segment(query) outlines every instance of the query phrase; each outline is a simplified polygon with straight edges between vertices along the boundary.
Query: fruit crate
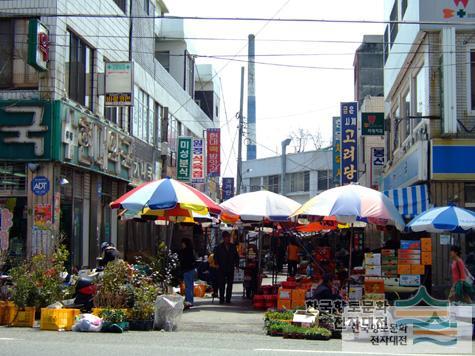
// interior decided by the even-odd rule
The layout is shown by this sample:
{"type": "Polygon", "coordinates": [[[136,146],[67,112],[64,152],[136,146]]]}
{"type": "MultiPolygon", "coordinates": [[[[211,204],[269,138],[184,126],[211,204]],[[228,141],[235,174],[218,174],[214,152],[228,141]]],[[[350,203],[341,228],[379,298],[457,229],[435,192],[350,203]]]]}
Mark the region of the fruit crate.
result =
{"type": "Polygon", "coordinates": [[[75,317],[80,314],[80,309],[55,309],[41,308],[40,330],[48,330],[57,331],[62,330],[71,331],[73,325],[75,321],[75,317]]]}

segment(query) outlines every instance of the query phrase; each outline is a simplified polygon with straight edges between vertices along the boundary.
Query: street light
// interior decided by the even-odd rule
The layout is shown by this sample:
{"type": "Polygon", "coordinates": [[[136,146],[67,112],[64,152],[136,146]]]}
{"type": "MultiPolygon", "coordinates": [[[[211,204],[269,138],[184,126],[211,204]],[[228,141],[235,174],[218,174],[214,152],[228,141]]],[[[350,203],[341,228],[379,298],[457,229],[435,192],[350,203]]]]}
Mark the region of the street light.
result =
{"type": "Polygon", "coordinates": [[[282,154],[281,159],[282,163],[281,168],[281,194],[285,196],[285,185],[286,165],[286,147],[290,144],[291,140],[289,137],[281,142],[282,148],[282,154]]]}

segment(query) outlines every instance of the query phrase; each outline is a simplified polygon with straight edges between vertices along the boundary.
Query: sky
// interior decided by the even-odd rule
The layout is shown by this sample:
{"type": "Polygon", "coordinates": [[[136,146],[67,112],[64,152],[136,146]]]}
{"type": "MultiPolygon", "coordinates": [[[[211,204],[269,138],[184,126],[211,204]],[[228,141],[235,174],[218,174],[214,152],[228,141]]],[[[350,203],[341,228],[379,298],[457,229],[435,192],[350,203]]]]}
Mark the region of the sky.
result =
{"type": "MultiPolygon", "coordinates": [[[[234,60],[198,58],[197,63],[212,63],[220,78],[222,87],[220,115],[222,136],[221,165],[221,177],[235,177],[237,161],[237,121],[236,114],[239,110],[241,65],[246,67],[244,98],[244,117],[247,112],[247,62],[247,48],[247,36],[252,33],[256,35],[256,62],[262,62],[289,65],[320,67],[316,69],[283,67],[256,63],[256,90],[257,158],[280,155],[281,142],[298,129],[307,130],[313,134],[319,133],[327,144],[331,143],[332,127],[332,116],[339,116],[339,102],[354,100],[353,71],[354,53],[365,34],[384,34],[384,24],[363,24],[275,22],[185,20],[185,35],[189,37],[229,39],[242,39],[242,41],[222,40],[189,40],[192,54],[219,56],[231,56],[234,60]],[[268,40],[286,40],[281,42],[268,40]]],[[[302,18],[365,20],[383,20],[383,0],[246,0],[165,0],[170,15],[183,16],[222,17],[302,18]]],[[[246,150],[243,144],[243,159],[246,160],[246,150]]],[[[287,152],[294,151],[292,142],[287,152]]]]}

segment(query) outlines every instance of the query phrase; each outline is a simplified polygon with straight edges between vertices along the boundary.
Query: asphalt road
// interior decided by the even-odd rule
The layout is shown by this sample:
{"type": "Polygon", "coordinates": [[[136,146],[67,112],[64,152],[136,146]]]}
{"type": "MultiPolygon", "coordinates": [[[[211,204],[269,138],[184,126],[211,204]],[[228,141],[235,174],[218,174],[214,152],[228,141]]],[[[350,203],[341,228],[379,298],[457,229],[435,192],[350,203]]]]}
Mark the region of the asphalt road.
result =
{"type": "MultiPolygon", "coordinates": [[[[349,355],[354,356],[362,353],[341,351],[341,341],[337,340],[324,341],[292,340],[266,336],[263,327],[263,313],[253,310],[247,302],[243,301],[238,290],[231,305],[219,305],[216,301],[212,304],[210,298],[197,300],[196,306],[183,314],[178,331],[169,333],[160,331],[142,332],[130,332],[119,334],[41,331],[37,328],[16,328],[0,327],[0,356],[32,355],[37,356],[72,355],[105,355],[131,356],[140,355],[191,355],[195,356],[204,355],[252,355],[349,355]]],[[[385,354],[391,356],[404,356],[403,349],[395,348],[393,353],[385,354]]],[[[379,352],[365,353],[365,355],[379,355],[379,352]]]]}

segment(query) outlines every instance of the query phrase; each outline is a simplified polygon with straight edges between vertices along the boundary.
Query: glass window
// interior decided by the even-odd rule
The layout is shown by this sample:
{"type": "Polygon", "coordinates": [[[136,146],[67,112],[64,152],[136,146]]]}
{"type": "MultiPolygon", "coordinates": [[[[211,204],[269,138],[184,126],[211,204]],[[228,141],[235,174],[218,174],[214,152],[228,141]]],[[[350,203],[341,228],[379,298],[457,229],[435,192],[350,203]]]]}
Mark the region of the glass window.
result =
{"type": "Polygon", "coordinates": [[[470,108],[471,110],[475,110],[475,50],[471,50],[470,53],[470,72],[471,70],[470,76],[471,82],[470,89],[471,93],[470,108]]]}
{"type": "MultiPolygon", "coordinates": [[[[427,68],[423,66],[420,69],[415,78],[415,116],[428,116],[428,107],[426,103],[428,90],[426,84],[426,78],[427,68]]],[[[418,119],[414,121],[414,126],[418,124],[422,119],[418,119]]]]}
{"type": "Polygon", "coordinates": [[[408,0],[402,0],[401,5],[401,19],[403,19],[406,11],[407,9],[408,4],[408,0]]]}
{"type": "Polygon", "coordinates": [[[394,3],[390,16],[390,22],[391,20],[390,29],[390,46],[392,47],[394,43],[397,36],[398,30],[398,22],[397,24],[398,18],[398,0],[395,0],[394,3]]]}
{"type": "Polygon", "coordinates": [[[268,176],[264,177],[264,185],[263,183],[264,189],[271,191],[275,193],[279,193],[280,191],[280,176],[278,175],[271,175],[273,176],[268,176]]]}
{"type": "Polygon", "coordinates": [[[9,163],[0,163],[0,194],[16,192],[18,194],[26,194],[26,180],[27,175],[24,163],[15,164],[9,163]]]}
{"type": "Polygon", "coordinates": [[[170,52],[168,51],[156,51],[155,57],[164,68],[165,70],[170,71],[170,52]]]}
{"type": "Polygon", "coordinates": [[[251,177],[250,180],[250,191],[252,192],[256,191],[260,191],[261,189],[261,177],[251,177]]]}
{"type": "Polygon", "coordinates": [[[408,137],[411,131],[411,92],[409,89],[403,97],[404,111],[404,131],[403,135],[404,138],[408,137]]]}
{"type": "Polygon", "coordinates": [[[307,172],[301,172],[291,173],[287,175],[286,176],[286,192],[295,193],[293,192],[298,192],[309,191],[309,171],[305,171],[307,172]]]}
{"type": "Polygon", "coordinates": [[[318,182],[317,187],[319,192],[320,191],[325,190],[329,188],[329,176],[330,178],[329,171],[327,170],[318,170],[318,182]]]}
{"type": "Polygon", "coordinates": [[[126,6],[127,0],[114,0],[114,1],[119,8],[125,13],[126,13],[126,6]]]}
{"type": "Polygon", "coordinates": [[[162,117],[163,113],[162,112],[162,108],[159,103],[155,102],[154,103],[154,116],[155,132],[155,136],[153,139],[157,147],[160,144],[161,140],[161,133],[162,117]]]}
{"type": "Polygon", "coordinates": [[[0,19],[0,42],[2,46],[0,53],[0,88],[37,88],[38,84],[38,74],[36,70],[28,64],[28,19],[5,19],[0,19]]]}
{"type": "Polygon", "coordinates": [[[387,25],[384,34],[384,63],[386,63],[389,53],[389,25],[387,25]]]}
{"type": "Polygon", "coordinates": [[[94,50],[90,47],[76,35],[72,32],[68,32],[69,38],[69,55],[66,61],[66,79],[68,94],[69,98],[93,110],[93,78],[94,56],[94,50]]]}
{"type": "Polygon", "coordinates": [[[392,119],[394,128],[393,133],[393,140],[394,138],[392,150],[396,150],[399,147],[400,143],[400,111],[398,106],[393,112],[392,115],[392,119]]]}

